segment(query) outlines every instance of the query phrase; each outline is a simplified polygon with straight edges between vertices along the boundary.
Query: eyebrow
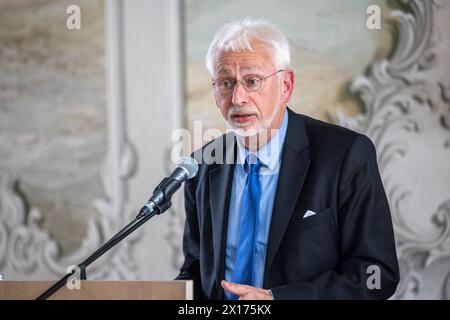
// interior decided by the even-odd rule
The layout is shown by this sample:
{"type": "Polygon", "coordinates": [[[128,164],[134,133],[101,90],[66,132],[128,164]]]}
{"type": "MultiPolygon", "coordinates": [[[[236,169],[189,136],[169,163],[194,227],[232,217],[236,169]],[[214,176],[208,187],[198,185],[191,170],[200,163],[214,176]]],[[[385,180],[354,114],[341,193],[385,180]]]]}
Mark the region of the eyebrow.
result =
{"type": "Polygon", "coordinates": [[[230,74],[232,73],[231,69],[230,69],[226,67],[220,67],[217,71],[218,74],[230,74]]]}
{"type": "MultiPolygon", "coordinates": [[[[250,66],[245,66],[240,69],[242,71],[259,71],[261,70],[261,66],[257,65],[248,65],[250,66]]],[[[219,69],[217,71],[218,74],[231,74],[232,72],[232,70],[225,66],[223,67],[219,67],[219,69]]]]}
{"type": "Polygon", "coordinates": [[[258,70],[258,72],[261,68],[261,66],[257,65],[248,65],[250,66],[246,66],[240,69],[243,70],[248,70],[252,71],[253,70],[258,70]]]}

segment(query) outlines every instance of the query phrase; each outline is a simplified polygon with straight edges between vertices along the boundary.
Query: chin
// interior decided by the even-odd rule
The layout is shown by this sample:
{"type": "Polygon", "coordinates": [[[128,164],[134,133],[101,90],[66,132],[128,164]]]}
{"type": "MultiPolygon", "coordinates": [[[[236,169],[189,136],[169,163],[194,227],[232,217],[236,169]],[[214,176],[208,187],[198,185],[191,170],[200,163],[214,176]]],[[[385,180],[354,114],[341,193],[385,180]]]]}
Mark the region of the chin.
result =
{"type": "Polygon", "coordinates": [[[257,126],[242,127],[242,126],[233,125],[232,127],[231,125],[231,130],[237,135],[243,137],[249,137],[256,136],[259,132],[263,130],[261,127],[257,126]]]}
{"type": "Polygon", "coordinates": [[[250,137],[258,135],[260,132],[265,130],[265,127],[263,122],[259,121],[260,120],[250,122],[245,124],[240,123],[236,123],[230,120],[227,120],[226,123],[229,129],[233,131],[236,135],[243,137],[250,137]]]}
{"type": "Polygon", "coordinates": [[[254,129],[252,129],[244,130],[240,128],[236,128],[232,130],[234,131],[236,135],[243,137],[249,137],[256,136],[258,133],[258,131],[254,129]]]}

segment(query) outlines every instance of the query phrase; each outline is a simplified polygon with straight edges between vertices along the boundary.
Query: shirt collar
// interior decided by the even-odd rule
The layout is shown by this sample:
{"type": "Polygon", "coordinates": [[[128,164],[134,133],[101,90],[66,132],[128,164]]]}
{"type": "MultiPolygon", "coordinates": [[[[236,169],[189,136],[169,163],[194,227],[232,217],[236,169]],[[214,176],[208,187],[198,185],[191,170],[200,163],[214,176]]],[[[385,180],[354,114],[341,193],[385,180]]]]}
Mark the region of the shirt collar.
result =
{"type": "Polygon", "coordinates": [[[277,171],[278,170],[281,158],[281,153],[287,130],[288,122],[288,113],[285,109],[283,120],[279,129],[277,133],[273,136],[269,142],[256,152],[251,152],[245,148],[239,138],[237,138],[238,154],[238,164],[243,165],[248,154],[253,153],[258,157],[262,164],[261,170],[277,171]]]}

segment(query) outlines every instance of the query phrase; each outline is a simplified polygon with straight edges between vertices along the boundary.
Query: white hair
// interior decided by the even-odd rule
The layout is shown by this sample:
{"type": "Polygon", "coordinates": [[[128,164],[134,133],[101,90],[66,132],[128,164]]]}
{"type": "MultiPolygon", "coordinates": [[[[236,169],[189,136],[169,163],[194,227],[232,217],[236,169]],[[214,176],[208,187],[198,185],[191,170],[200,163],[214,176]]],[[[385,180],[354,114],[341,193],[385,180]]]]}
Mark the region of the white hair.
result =
{"type": "Polygon", "coordinates": [[[209,47],[205,60],[207,69],[211,75],[213,75],[215,62],[218,55],[223,52],[231,52],[254,51],[251,45],[253,41],[267,45],[273,50],[275,62],[278,68],[287,68],[290,64],[290,50],[288,41],[278,28],[264,20],[253,20],[249,17],[242,20],[229,22],[218,31],[209,47]]]}

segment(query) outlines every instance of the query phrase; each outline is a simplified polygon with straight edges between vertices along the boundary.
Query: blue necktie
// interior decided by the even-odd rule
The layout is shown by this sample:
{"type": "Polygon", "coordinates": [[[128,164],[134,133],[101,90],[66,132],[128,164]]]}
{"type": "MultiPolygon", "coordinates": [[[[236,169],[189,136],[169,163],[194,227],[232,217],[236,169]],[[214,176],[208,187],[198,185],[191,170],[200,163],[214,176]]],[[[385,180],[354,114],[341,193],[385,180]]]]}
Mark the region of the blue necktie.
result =
{"type": "MultiPolygon", "coordinates": [[[[253,155],[248,155],[245,161],[244,168],[247,173],[247,179],[243,194],[240,215],[240,223],[239,242],[234,266],[233,277],[233,282],[248,285],[253,285],[255,281],[254,266],[255,247],[257,227],[259,212],[260,189],[259,176],[259,171],[261,164],[258,158],[253,155]]],[[[233,296],[234,300],[239,297],[233,296]]]]}

